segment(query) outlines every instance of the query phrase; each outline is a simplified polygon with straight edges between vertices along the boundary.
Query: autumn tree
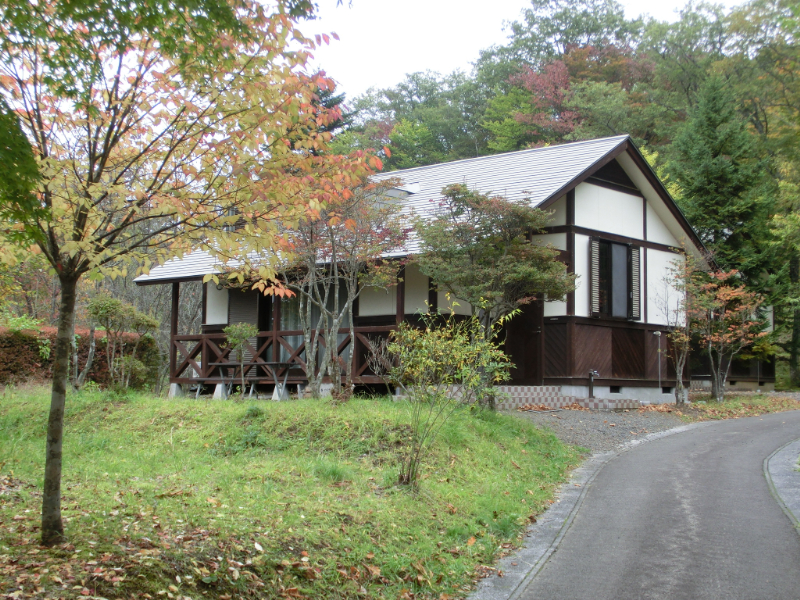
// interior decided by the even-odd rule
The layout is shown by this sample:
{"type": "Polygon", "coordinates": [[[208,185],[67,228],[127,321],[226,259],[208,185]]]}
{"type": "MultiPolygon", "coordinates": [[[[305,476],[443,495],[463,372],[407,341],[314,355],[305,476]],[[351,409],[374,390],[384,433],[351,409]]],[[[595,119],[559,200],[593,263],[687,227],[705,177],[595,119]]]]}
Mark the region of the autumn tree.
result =
{"type": "Polygon", "coordinates": [[[345,361],[345,396],[349,394],[353,381],[353,353],[355,346],[354,305],[364,288],[371,287],[385,288],[396,283],[397,263],[386,259],[386,255],[402,246],[406,232],[400,222],[397,206],[386,197],[386,192],[395,184],[393,180],[374,182],[363,180],[336,201],[330,203],[314,218],[305,220],[286,235],[289,242],[289,256],[282,271],[283,285],[297,293],[300,320],[304,334],[306,376],[312,396],[319,397],[322,379],[329,374],[336,397],[341,395],[342,362],[339,357],[340,331],[346,321],[350,337],[350,359],[345,361]],[[320,346],[325,349],[319,357],[320,346]]]}
{"type": "Polygon", "coordinates": [[[418,220],[415,227],[420,239],[420,255],[416,258],[422,272],[432,278],[440,290],[470,304],[473,315],[479,318],[487,338],[493,337],[494,324],[520,307],[537,299],[558,300],[574,288],[574,275],[567,273],[566,266],[558,260],[558,252],[550,247],[531,242],[531,234],[539,232],[548,223],[549,213],[530,207],[527,201],[512,201],[471,190],[464,184],[454,184],[443,189],[439,212],[429,221],[418,220]]]}
{"type": "Polygon", "coordinates": [[[733,359],[747,348],[766,336],[765,324],[758,314],[763,301],[759,295],[747,289],[741,282],[738,271],[711,271],[704,280],[695,275],[690,278],[690,302],[687,306],[687,314],[690,321],[692,332],[698,336],[701,344],[709,358],[712,375],[712,393],[716,401],[724,400],[725,385],[733,359]]]}
{"type": "MultiPolygon", "coordinates": [[[[33,251],[43,253],[60,282],[60,303],[47,440],[42,519],[42,543],[51,545],[64,539],[60,508],[63,419],[77,285],[82,278],[126,275],[128,262],[136,258],[143,269],[198,246],[224,259],[252,251],[268,255],[281,244],[277,223],[295,223],[344,187],[343,173],[361,169],[361,159],[316,156],[310,151],[323,147],[330,134],[318,133],[317,127],[338,117],[312,102],[316,91],[333,85],[326,79],[305,77],[301,70],[314,44],[297,31],[292,13],[300,3],[278,2],[268,10],[258,3],[245,1],[222,6],[234,19],[216,22],[216,3],[193,2],[188,13],[180,3],[124,4],[131,12],[114,21],[118,4],[107,2],[109,12],[92,13],[90,3],[40,2],[33,11],[4,4],[0,27],[0,95],[18,117],[21,130],[32,146],[40,177],[31,211],[28,199],[3,196],[0,211],[13,235],[24,238],[33,251]],[[85,8],[95,20],[90,27],[65,5],[85,8]],[[234,229],[228,226],[241,219],[245,227],[234,229]]],[[[275,276],[266,262],[260,269],[275,276]]]]}
{"type": "Polygon", "coordinates": [[[393,179],[375,182],[367,182],[354,190],[353,196],[337,206],[338,220],[334,221],[329,231],[330,245],[338,245],[338,272],[343,282],[347,299],[348,319],[350,334],[350,360],[346,362],[345,383],[348,394],[353,384],[353,353],[356,347],[355,322],[354,308],[356,301],[365,288],[387,289],[397,283],[397,261],[391,259],[391,254],[402,250],[408,234],[408,229],[402,222],[398,205],[389,197],[388,192],[397,182],[393,179]]]}

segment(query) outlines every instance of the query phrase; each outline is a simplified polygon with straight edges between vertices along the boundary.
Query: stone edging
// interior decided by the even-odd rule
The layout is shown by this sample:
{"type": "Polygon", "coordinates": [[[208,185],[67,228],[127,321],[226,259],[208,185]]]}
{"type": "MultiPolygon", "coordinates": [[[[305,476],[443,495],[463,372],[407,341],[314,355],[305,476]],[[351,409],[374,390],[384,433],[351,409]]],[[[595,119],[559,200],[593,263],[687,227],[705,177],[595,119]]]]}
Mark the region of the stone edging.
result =
{"type": "Polygon", "coordinates": [[[763,464],[764,474],[772,494],[784,512],[792,522],[796,530],[800,535],[800,471],[798,471],[798,458],[800,454],[800,437],[798,439],[788,443],[778,449],[765,459],[763,464]]]}
{"type": "Polygon", "coordinates": [[[537,518],[537,522],[527,529],[523,546],[513,554],[500,560],[496,567],[503,573],[502,577],[494,576],[481,580],[476,591],[469,595],[469,600],[515,600],[519,598],[533,578],[537,575],[554,552],[571,525],[579,509],[592,482],[604,465],[621,454],[641,444],[672,435],[708,425],[713,422],[700,422],[650,434],[641,439],[629,441],[616,450],[610,452],[594,454],[570,474],[570,478],[560,487],[555,503],[537,518]]]}

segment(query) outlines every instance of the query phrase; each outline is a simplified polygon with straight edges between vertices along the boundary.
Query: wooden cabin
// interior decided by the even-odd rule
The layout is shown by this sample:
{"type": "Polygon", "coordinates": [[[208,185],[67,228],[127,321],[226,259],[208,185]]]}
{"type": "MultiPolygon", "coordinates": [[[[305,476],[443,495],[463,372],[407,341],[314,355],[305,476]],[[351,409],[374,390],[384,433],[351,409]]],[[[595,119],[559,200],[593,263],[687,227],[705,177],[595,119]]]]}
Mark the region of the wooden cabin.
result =
{"type": "MultiPolygon", "coordinates": [[[[622,398],[636,401],[671,402],[676,375],[666,356],[667,309],[679,296],[666,282],[672,262],[683,258],[681,247],[701,257],[701,242],[665,188],[627,135],[474,158],[381,174],[378,178],[398,177],[402,183],[393,193],[407,215],[430,216],[445,185],[457,183],[511,199],[526,199],[533,205],[553,213],[547,231],[534,237],[535,243],[548,243],[558,249],[570,272],[577,274],[577,289],[561,301],[539,302],[526,306],[509,328],[505,348],[514,364],[512,386],[534,389],[546,385],[567,397],[588,398],[591,378],[595,398],[622,398]]],[[[204,285],[203,333],[183,336],[176,328],[181,282],[199,280],[216,269],[211,256],[198,252],[158,267],[135,279],[139,285],[171,284],[173,289],[173,319],[170,383],[194,383],[217,384],[231,378],[226,371],[223,326],[243,320],[257,325],[260,331],[249,352],[253,361],[302,364],[304,348],[295,299],[286,300],[208,283],[204,285]]],[[[387,335],[396,325],[421,311],[444,306],[445,298],[413,264],[398,273],[398,284],[388,290],[364,289],[355,310],[355,340],[349,340],[349,329],[340,330],[340,357],[354,362],[358,383],[377,383],[366,362],[368,339],[387,335]]],[[[256,365],[248,371],[248,381],[269,385],[274,381],[267,369],[256,365]]],[[[767,389],[774,378],[759,370],[756,383],[767,389]]],[[[303,384],[301,368],[289,371],[288,382],[303,384]]],[[[418,242],[410,239],[405,253],[417,253],[418,242]]],[[[468,314],[471,308],[463,301],[456,310],[468,314]]]]}

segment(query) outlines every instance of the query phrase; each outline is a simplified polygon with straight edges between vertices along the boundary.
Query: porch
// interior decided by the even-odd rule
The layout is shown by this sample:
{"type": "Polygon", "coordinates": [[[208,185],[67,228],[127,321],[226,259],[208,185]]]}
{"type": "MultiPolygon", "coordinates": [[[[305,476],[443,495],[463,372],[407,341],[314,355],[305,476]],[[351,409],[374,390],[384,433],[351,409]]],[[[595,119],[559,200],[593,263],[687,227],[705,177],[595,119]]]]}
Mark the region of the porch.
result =
{"type": "MultiPolygon", "coordinates": [[[[171,336],[170,383],[210,385],[235,383],[242,380],[241,365],[231,354],[231,348],[226,345],[226,335],[221,332],[186,335],[175,335],[171,336]]],[[[276,378],[289,384],[302,384],[306,382],[306,348],[302,330],[273,330],[260,332],[257,336],[248,340],[244,347],[244,377],[247,384],[273,384],[276,378]]],[[[339,328],[337,354],[344,378],[347,361],[353,360],[353,379],[356,384],[378,384],[383,382],[369,368],[370,343],[386,338],[397,325],[381,325],[377,326],[356,326],[353,338],[349,328],[339,328]]],[[[324,352],[326,347],[324,338],[320,337],[318,353],[324,352]]]]}

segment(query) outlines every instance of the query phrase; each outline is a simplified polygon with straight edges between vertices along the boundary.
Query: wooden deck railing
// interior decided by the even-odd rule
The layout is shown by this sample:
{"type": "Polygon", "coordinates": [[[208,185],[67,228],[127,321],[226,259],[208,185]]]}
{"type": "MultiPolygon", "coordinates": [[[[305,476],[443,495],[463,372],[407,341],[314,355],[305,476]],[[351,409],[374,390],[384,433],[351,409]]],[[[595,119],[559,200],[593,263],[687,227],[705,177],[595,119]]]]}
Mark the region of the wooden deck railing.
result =
{"type": "MultiPolygon", "coordinates": [[[[235,378],[240,379],[239,364],[231,354],[231,350],[226,344],[225,333],[206,333],[191,335],[173,335],[171,343],[171,383],[201,383],[205,384],[230,383],[235,378]]],[[[301,383],[305,381],[305,344],[302,330],[287,330],[283,331],[263,331],[244,346],[246,357],[244,368],[246,381],[250,383],[273,383],[273,376],[267,363],[291,363],[301,368],[289,368],[288,383],[301,383]]],[[[397,327],[393,325],[379,326],[362,326],[354,328],[355,344],[351,340],[349,328],[338,329],[339,336],[345,336],[338,346],[337,350],[344,377],[346,359],[353,360],[353,375],[355,383],[376,383],[380,380],[368,369],[369,341],[384,338],[397,327]]],[[[284,368],[277,375],[282,378],[286,372],[284,368]]],[[[325,348],[324,339],[320,339],[320,347],[325,348]]]]}

